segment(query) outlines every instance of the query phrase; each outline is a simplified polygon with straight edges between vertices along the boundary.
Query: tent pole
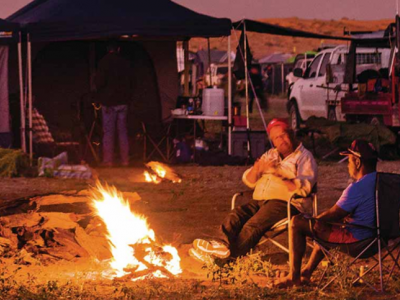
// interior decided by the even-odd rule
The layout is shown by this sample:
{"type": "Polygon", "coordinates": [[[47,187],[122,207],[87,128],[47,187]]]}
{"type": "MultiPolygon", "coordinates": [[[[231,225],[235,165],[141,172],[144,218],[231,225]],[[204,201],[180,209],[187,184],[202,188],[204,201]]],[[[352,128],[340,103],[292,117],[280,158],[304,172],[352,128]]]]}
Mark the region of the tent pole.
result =
{"type": "Polygon", "coordinates": [[[208,62],[209,78],[210,82],[209,86],[212,86],[212,81],[211,64],[211,57],[210,42],[210,38],[207,38],[208,48],[208,62]]]}
{"type": "Polygon", "coordinates": [[[21,32],[19,32],[18,51],[18,56],[19,78],[20,100],[20,116],[21,120],[20,121],[21,129],[20,127],[21,143],[21,147],[24,153],[28,152],[27,151],[26,147],[25,128],[25,108],[26,108],[24,95],[23,91],[24,87],[23,88],[22,61],[22,57],[21,32]]]}
{"type": "Polygon", "coordinates": [[[232,81],[231,60],[231,36],[228,36],[228,45],[227,49],[228,49],[227,53],[228,55],[228,155],[232,155],[232,141],[231,137],[232,131],[232,81]]]}
{"type": "Polygon", "coordinates": [[[248,81],[248,74],[247,55],[247,41],[246,26],[246,22],[243,23],[244,33],[244,56],[245,76],[245,89],[246,105],[246,109],[247,129],[247,137],[248,135],[247,143],[248,157],[251,157],[250,148],[250,133],[249,114],[249,100],[248,81]]]}
{"type": "Polygon", "coordinates": [[[184,96],[190,96],[189,91],[189,41],[185,40],[187,41],[183,41],[184,57],[184,96]]]}
{"type": "Polygon", "coordinates": [[[29,111],[29,150],[30,164],[32,167],[33,157],[33,140],[32,125],[32,71],[31,50],[31,46],[30,35],[28,32],[27,37],[27,44],[28,72],[28,91],[29,111]]]}
{"type": "Polygon", "coordinates": [[[281,66],[281,78],[282,90],[282,94],[284,94],[285,90],[285,84],[284,69],[284,63],[282,63],[281,66]]]}

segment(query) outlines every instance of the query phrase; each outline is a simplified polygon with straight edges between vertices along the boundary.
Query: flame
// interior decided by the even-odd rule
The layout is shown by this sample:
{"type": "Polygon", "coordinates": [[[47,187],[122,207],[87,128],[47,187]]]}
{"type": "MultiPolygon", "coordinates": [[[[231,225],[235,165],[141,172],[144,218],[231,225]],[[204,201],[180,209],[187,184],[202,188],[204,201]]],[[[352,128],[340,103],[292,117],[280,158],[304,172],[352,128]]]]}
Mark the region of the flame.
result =
{"type": "MultiPolygon", "coordinates": [[[[180,274],[182,271],[180,267],[180,258],[177,251],[174,247],[167,245],[161,246],[162,251],[169,254],[169,259],[162,258],[160,254],[153,250],[152,246],[156,241],[154,232],[149,226],[145,217],[131,212],[129,203],[122,196],[115,187],[103,186],[98,182],[96,186],[97,190],[94,192],[93,205],[97,212],[97,215],[101,217],[106,225],[108,233],[107,236],[113,257],[110,261],[110,265],[114,272],[110,277],[121,277],[132,272],[127,270],[134,270],[133,272],[138,272],[148,269],[146,264],[165,268],[169,272],[174,275],[180,274]],[[145,245],[145,252],[144,261],[147,263],[140,262],[135,256],[133,245],[139,244],[145,245]]],[[[157,270],[151,274],[155,277],[167,277],[162,271],[157,270]]]]}
{"type": "Polygon", "coordinates": [[[156,174],[152,175],[148,171],[144,171],[144,174],[146,182],[152,182],[158,184],[165,178],[172,181],[174,183],[181,183],[182,180],[172,171],[172,169],[167,166],[165,167],[161,164],[157,162],[151,162],[146,165],[156,174]]]}
{"type": "Polygon", "coordinates": [[[158,177],[157,175],[151,175],[149,172],[145,171],[144,170],[144,174],[146,182],[152,182],[156,184],[159,184],[161,181],[158,177]]]}

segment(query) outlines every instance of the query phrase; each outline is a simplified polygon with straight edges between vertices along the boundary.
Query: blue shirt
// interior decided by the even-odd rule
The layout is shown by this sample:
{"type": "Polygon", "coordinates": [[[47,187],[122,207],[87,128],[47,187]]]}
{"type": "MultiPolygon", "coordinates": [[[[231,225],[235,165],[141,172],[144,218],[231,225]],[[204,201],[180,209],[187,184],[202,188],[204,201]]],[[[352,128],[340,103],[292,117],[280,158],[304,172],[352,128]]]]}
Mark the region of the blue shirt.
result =
{"type": "MultiPolygon", "coordinates": [[[[341,208],[350,214],[346,219],[346,223],[353,224],[364,225],[374,227],[376,226],[375,203],[375,192],[376,172],[374,172],[366,175],[357,181],[349,185],[344,191],[336,204],[341,208]]],[[[357,240],[367,239],[373,235],[373,231],[367,229],[348,227],[347,228],[357,240]]]]}

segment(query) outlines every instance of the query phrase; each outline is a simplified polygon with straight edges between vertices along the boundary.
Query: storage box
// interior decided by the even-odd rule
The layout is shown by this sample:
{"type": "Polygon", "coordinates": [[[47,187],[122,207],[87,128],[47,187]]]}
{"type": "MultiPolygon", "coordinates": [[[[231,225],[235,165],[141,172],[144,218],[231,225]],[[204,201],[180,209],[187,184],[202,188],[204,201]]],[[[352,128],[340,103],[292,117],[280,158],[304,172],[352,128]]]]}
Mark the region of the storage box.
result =
{"type": "MultiPolygon", "coordinates": [[[[267,142],[266,133],[263,131],[250,131],[250,141],[252,157],[255,159],[259,157],[266,152],[266,146],[267,142]]],[[[247,146],[247,131],[232,131],[232,156],[248,157],[247,146]]]]}
{"type": "Polygon", "coordinates": [[[246,127],[247,125],[247,118],[244,116],[233,116],[233,125],[236,127],[246,127]]]}

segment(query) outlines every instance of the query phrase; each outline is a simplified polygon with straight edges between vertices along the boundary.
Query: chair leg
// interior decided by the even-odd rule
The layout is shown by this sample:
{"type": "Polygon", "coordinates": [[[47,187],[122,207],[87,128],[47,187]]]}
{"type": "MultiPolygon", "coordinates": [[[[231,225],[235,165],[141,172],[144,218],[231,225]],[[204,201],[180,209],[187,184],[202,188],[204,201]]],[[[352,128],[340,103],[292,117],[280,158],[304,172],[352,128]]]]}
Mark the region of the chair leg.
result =
{"type": "Polygon", "coordinates": [[[381,290],[380,290],[383,294],[384,290],[383,283],[383,278],[382,263],[381,242],[380,238],[379,240],[378,238],[378,249],[379,265],[380,280],[380,284],[381,290]]]}

